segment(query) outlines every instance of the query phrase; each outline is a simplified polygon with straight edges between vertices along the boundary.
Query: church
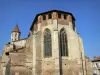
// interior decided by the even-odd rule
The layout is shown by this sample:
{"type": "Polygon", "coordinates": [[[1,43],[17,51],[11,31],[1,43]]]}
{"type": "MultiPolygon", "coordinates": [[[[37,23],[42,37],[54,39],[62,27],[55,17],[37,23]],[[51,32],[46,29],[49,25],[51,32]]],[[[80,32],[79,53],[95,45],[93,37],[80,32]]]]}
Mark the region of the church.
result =
{"type": "Polygon", "coordinates": [[[6,44],[5,43],[4,49],[2,54],[1,65],[1,75],[86,75],[85,65],[85,61],[83,44],[82,40],[79,34],[77,33],[76,28],[75,22],[75,18],[72,13],[58,10],[51,10],[49,11],[37,14],[30,28],[30,31],[27,38],[20,39],[21,33],[20,29],[17,24],[11,33],[11,41],[6,44]]]}

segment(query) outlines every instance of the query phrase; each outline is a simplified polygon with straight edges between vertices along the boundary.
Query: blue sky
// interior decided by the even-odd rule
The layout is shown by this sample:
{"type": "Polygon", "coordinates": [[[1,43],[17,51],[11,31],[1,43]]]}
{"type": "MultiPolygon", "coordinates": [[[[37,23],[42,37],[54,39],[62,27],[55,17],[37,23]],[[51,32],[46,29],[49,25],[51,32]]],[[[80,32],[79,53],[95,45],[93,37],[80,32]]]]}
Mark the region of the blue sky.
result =
{"type": "Polygon", "coordinates": [[[82,36],[83,42],[85,55],[91,57],[89,58],[93,58],[95,56],[100,56],[100,0],[0,0],[0,56],[2,53],[2,49],[3,51],[4,44],[8,43],[10,40],[10,36],[11,32],[16,24],[18,24],[20,29],[22,33],[21,38],[27,37],[28,33],[29,33],[29,29],[36,14],[50,10],[51,10],[55,9],[64,11],[73,13],[73,14],[76,19],[76,28],[78,33],[79,31],[81,38],[82,36]]]}

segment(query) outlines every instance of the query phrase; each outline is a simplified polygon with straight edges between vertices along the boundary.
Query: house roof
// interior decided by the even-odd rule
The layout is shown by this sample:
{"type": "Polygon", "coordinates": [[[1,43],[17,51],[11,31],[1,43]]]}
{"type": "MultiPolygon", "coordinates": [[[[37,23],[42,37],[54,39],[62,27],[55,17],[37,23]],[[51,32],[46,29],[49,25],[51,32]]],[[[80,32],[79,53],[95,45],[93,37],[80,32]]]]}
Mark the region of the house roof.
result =
{"type": "Polygon", "coordinates": [[[16,25],[12,32],[16,32],[21,33],[17,24],[16,25]]]}
{"type": "Polygon", "coordinates": [[[100,56],[96,57],[94,57],[94,60],[92,62],[100,61],[100,56]]]}
{"type": "Polygon", "coordinates": [[[57,10],[51,10],[49,11],[37,14],[35,17],[35,18],[30,28],[31,31],[35,22],[36,22],[39,15],[42,15],[54,12],[63,13],[68,14],[72,16],[73,20],[75,20],[74,15],[73,17],[72,13],[63,11],[57,10]]]}

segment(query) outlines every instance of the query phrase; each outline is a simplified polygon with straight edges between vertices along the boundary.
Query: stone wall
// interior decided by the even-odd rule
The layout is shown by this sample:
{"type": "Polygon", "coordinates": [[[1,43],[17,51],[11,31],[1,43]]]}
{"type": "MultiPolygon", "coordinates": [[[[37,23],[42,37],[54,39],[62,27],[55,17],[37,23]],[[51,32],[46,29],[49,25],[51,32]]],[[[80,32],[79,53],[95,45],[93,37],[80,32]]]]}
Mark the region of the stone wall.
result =
{"type": "Polygon", "coordinates": [[[15,48],[18,48],[25,47],[26,43],[26,39],[21,39],[23,40],[19,40],[12,43],[13,44],[17,47],[15,48]]]}
{"type": "Polygon", "coordinates": [[[62,25],[55,23],[58,21],[54,20],[56,21],[53,21],[53,24],[47,25],[43,27],[40,29],[37,30],[39,31],[35,31],[33,37],[34,35],[33,42],[34,42],[33,47],[33,60],[34,74],[41,75],[60,75],[60,72],[65,75],[74,75],[72,74],[76,75],[80,75],[82,74],[84,70],[82,70],[86,67],[84,67],[85,65],[83,64],[84,58],[83,59],[84,54],[82,41],[80,37],[76,32],[71,29],[73,28],[68,25],[62,25]],[[59,38],[58,36],[61,29],[61,28],[65,28],[66,30],[67,35],[68,39],[68,48],[69,56],[67,57],[59,57],[59,38]],[[52,57],[48,58],[44,58],[44,31],[46,28],[50,29],[51,33],[52,41],[52,57]]]}
{"type": "Polygon", "coordinates": [[[32,72],[29,70],[31,69],[29,69],[24,66],[11,66],[10,69],[11,73],[10,71],[10,75],[18,75],[16,74],[21,75],[32,75],[32,72]]]}
{"type": "Polygon", "coordinates": [[[21,48],[26,46],[26,39],[21,39],[23,40],[19,40],[12,42],[10,42],[4,46],[3,52],[2,55],[5,56],[5,52],[7,52],[13,50],[14,50],[14,46],[15,48],[16,49],[21,48]]]}
{"type": "Polygon", "coordinates": [[[30,36],[26,41],[26,47],[24,52],[25,56],[25,66],[31,70],[32,70],[32,66],[33,68],[32,64],[33,60],[32,62],[33,58],[32,55],[33,57],[33,52],[32,48],[33,50],[32,46],[33,42],[32,41],[32,36],[30,36]]]}
{"type": "Polygon", "coordinates": [[[25,65],[25,55],[23,53],[19,53],[15,52],[16,53],[8,53],[10,54],[11,62],[11,66],[24,65],[25,65]]]}
{"type": "Polygon", "coordinates": [[[42,75],[55,75],[55,64],[54,60],[49,60],[48,58],[48,61],[44,61],[46,60],[42,61],[42,75]]]}
{"type": "Polygon", "coordinates": [[[1,75],[10,75],[10,58],[8,56],[4,56],[3,58],[2,56],[2,59],[0,63],[1,71],[1,75]]]}
{"type": "Polygon", "coordinates": [[[82,64],[80,62],[80,64],[76,61],[78,60],[71,59],[73,60],[62,60],[62,74],[65,75],[77,75],[82,74],[82,64]]]}

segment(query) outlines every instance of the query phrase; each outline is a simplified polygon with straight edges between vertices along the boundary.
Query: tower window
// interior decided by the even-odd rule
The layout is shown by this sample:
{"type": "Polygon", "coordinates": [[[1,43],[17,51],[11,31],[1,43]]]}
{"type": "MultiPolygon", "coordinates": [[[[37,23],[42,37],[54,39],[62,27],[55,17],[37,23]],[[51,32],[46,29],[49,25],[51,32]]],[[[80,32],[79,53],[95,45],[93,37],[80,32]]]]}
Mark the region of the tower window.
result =
{"type": "Polygon", "coordinates": [[[66,15],[64,13],[64,19],[66,19],[66,15]]]}
{"type": "Polygon", "coordinates": [[[43,16],[43,20],[46,20],[46,16],[44,14],[43,16]]]}
{"type": "Polygon", "coordinates": [[[15,38],[17,35],[17,33],[15,33],[15,38]]]}
{"type": "Polygon", "coordinates": [[[14,38],[14,33],[12,35],[14,38]]]}
{"type": "Polygon", "coordinates": [[[48,18],[51,19],[52,17],[51,13],[50,15],[49,13],[48,18]]]}
{"type": "Polygon", "coordinates": [[[44,57],[51,57],[52,55],[52,51],[51,38],[51,33],[49,29],[46,29],[44,32],[44,57]]]}
{"type": "Polygon", "coordinates": [[[65,28],[61,29],[60,34],[60,44],[61,56],[68,56],[68,48],[67,35],[65,29],[63,29],[65,28]]]}
{"type": "Polygon", "coordinates": [[[61,18],[61,14],[59,12],[58,17],[59,18],[61,18]]]}

